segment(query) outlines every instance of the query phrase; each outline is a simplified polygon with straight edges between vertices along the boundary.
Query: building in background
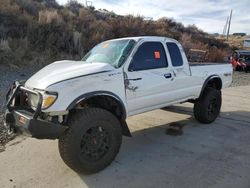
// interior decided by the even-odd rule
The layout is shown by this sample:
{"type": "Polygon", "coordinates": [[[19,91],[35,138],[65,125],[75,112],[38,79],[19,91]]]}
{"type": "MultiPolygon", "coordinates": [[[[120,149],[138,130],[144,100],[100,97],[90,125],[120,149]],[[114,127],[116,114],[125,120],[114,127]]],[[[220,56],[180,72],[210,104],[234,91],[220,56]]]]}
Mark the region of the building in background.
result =
{"type": "Polygon", "coordinates": [[[233,36],[238,36],[243,37],[247,35],[246,33],[233,33],[233,36]]]}
{"type": "Polygon", "coordinates": [[[250,48],[250,38],[248,38],[244,39],[243,47],[244,46],[246,48],[250,48]]]}

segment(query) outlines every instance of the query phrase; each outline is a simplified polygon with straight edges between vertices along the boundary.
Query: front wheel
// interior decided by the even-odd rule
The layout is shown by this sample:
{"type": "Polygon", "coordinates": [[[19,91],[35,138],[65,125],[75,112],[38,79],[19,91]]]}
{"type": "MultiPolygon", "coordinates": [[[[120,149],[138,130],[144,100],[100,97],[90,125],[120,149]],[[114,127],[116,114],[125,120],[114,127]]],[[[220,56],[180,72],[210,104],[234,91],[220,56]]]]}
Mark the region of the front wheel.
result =
{"type": "Polygon", "coordinates": [[[212,123],[217,118],[220,113],[221,106],[222,100],[221,95],[221,91],[219,91],[213,88],[207,88],[204,92],[202,96],[198,99],[195,102],[193,112],[194,110],[194,115],[196,119],[197,120],[202,123],[207,123],[205,124],[212,123]]]}
{"type": "Polygon", "coordinates": [[[63,160],[69,167],[77,172],[82,173],[95,173],[103,169],[109,165],[114,159],[119,151],[121,145],[122,139],[122,134],[120,124],[118,120],[114,115],[107,111],[102,109],[96,108],[88,108],[81,110],[77,111],[69,117],[68,123],[70,128],[59,138],[59,151],[61,156],[63,160]]]}

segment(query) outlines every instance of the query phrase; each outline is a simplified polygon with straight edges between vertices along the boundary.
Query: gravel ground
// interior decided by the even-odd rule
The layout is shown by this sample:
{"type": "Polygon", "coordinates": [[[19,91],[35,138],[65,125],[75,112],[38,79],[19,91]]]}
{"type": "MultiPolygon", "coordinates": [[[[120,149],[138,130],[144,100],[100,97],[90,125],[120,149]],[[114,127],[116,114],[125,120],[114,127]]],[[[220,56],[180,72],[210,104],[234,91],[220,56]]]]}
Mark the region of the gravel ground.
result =
{"type": "MultiPolygon", "coordinates": [[[[15,79],[16,80],[24,80],[28,78],[38,70],[41,69],[42,65],[40,65],[35,67],[28,66],[24,68],[20,68],[18,69],[14,68],[0,67],[1,72],[0,77],[0,151],[5,149],[4,148],[4,144],[14,137],[12,136],[14,135],[8,135],[6,129],[3,124],[4,111],[5,107],[5,96],[8,89],[15,79]]],[[[232,87],[247,85],[250,85],[250,73],[238,72],[234,72],[233,76],[233,80],[232,87]]]]}
{"type": "Polygon", "coordinates": [[[243,86],[250,85],[250,73],[240,72],[234,72],[233,75],[233,81],[231,86],[234,87],[239,86],[243,86]]]}

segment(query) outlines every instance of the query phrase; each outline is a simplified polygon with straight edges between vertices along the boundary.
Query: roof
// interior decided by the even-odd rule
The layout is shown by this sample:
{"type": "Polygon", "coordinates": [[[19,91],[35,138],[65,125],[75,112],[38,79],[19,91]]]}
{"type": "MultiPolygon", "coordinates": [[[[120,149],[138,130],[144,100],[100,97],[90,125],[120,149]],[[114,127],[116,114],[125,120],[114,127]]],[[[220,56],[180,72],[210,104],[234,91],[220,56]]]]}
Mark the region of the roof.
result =
{"type": "Polygon", "coordinates": [[[179,42],[174,39],[166,37],[156,36],[138,36],[136,37],[130,37],[120,38],[108,40],[111,41],[118,40],[129,39],[137,41],[144,39],[145,40],[153,40],[164,41],[175,42],[179,42]]]}
{"type": "Polygon", "coordinates": [[[240,53],[247,53],[248,54],[249,53],[250,55],[250,50],[235,50],[235,52],[240,53]]]}
{"type": "Polygon", "coordinates": [[[236,52],[238,56],[241,55],[250,55],[250,50],[238,50],[234,51],[236,52]]]}

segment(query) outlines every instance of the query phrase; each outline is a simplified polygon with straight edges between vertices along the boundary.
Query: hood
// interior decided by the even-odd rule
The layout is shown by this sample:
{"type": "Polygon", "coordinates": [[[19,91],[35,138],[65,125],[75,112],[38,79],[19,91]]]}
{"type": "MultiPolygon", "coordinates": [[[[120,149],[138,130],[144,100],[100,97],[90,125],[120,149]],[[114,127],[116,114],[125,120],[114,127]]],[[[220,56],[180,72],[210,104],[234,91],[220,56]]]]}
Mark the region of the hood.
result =
{"type": "Polygon", "coordinates": [[[114,70],[115,68],[108,64],[102,63],[85,63],[82,61],[75,61],[66,60],[62,61],[58,61],[51,64],[45,67],[36,73],[26,81],[25,86],[30,88],[45,89],[52,84],[65,80],[77,77],[101,72],[114,70]]]}

